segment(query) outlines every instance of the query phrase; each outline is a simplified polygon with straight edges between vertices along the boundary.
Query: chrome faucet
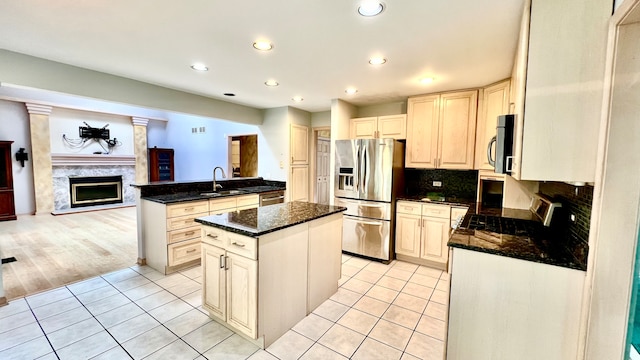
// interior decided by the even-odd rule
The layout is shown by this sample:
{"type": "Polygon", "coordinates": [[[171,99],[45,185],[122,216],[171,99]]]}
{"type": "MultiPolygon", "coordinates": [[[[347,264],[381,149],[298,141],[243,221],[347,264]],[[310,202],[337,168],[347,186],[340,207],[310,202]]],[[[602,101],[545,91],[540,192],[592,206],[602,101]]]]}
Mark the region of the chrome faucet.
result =
{"type": "Polygon", "coordinates": [[[218,188],[222,188],[222,185],[216,183],[216,170],[219,168],[222,174],[222,178],[226,178],[225,172],[224,171],[222,167],[221,167],[218,166],[213,169],[213,191],[216,192],[218,188]]]}

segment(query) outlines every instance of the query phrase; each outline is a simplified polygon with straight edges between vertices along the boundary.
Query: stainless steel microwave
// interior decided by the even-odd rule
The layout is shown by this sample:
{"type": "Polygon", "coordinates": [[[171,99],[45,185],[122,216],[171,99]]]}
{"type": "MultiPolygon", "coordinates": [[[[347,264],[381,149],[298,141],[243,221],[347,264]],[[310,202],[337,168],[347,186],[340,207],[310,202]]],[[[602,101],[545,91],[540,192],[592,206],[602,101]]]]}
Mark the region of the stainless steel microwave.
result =
{"type": "Polygon", "coordinates": [[[487,151],[487,155],[490,165],[494,166],[494,172],[502,174],[511,174],[513,159],[513,147],[514,129],[515,115],[511,114],[507,115],[502,115],[498,116],[496,131],[496,135],[491,140],[488,145],[487,151]],[[495,143],[495,160],[492,156],[492,148],[495,143]]]}

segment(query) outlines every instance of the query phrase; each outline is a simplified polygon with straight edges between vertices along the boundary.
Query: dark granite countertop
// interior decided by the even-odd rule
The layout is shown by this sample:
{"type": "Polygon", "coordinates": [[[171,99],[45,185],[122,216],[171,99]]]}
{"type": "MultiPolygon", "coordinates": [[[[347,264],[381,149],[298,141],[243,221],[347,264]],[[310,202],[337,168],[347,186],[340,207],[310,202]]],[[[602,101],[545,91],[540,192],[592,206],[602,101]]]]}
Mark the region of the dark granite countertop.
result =
{"type": "Polygon", "coordinates": [[[214,195],[213,194],[203,195],[208,193],[207,191],[201,192],[192,191],[163,194],[161,195],[145,196],[141,197],[142,199],[164,204],[169,204],[173,203],[203,200],[222,198],[232,196],[238,196],[250,194],[257,194],[269,192],[286,190],[284,186],[268,185],[261,185],[257,186],[250,186],[231,189],[223,189],[226,190],[237,190],[240,192],[234,193],[221,193],[214,195]]]}
{"type": "Polygon", "coordinates": [[[453,196],[444,196],[438,195],[428,194],[426,195],[400,195],[396,197],[396,200],[415,201],[425,203],[429,203],[442,204],[454,206],[462,206],[471,208],[475,209],[476,203],[476,199],[468,199],[460,198],[453,196]]]}
{"type": "Polygon", "coordinates": [[[195,221],[200,223],[243,235],[253,237],[257,237],[289,227],[327,216],[345,211],[345,207],[334,206],[303,202],[287,202],[289,203],[276,204],[257,208],[249,209],[222,214],[196,218],[195,221]]]}
{"type": "MultiPolygon", "coordinates": [[[[575,256],[563,245],[565,242],[560,235],[545,227],[538,222],[531,222],[538,229],[533,234],[521,235],[511,235],[498,233],[486,230],[476,230],[468,228],[471,217],[476,211],[469,211],[457,229],[453,231],[448,242],[448,246],[525,260],[579,270],[586,271],[586,261],[577,261],[575,256]]],[[[529,210],[508,209],[502,209],[502,216],[525,220],[532,220],[532,215],[529,210]]]]}

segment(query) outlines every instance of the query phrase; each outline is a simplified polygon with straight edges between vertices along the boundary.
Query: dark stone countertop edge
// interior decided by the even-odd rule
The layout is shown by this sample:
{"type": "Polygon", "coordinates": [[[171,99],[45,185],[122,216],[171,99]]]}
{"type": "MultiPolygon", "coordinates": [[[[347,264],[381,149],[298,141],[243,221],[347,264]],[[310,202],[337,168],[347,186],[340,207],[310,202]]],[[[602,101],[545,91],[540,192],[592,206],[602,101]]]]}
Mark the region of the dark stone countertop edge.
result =
{"type": "Polygon", "coordinates": [[[302,219],[290,222],[284,225],[278,226],[262,231],[247,230],[241,226],[230,226],[208,221],[204,218],[197,218],[193,221],[203,224],[241,235],[257,238],[258,237],[290,227],[311,221],[342,212],[348,209],[345,207],[333,207],[335,209],[329,210],[325,213],[313,216],[313,217],[302,219]]]}
{"type": "Polygon", "coordinates": [[[396,201],[407,201],[416,202],[424,204],[440,204],[454,206],[464,207],[475,208],[476,204],[476,199],[471,199],[453,198],[445,197],[442,199],[431,199],[428,201],[422,200],[426,196],[414,195],[400,195],[396,197],[396,201]]]}
{"type": "MultiPolygon", "coordinates": [[[[241,190],[244,192],[233,194],[227,194],[215,196],[202,195],[198,192],[190,192],[143,197],[141,199],[164,204],[169,204],[182,202],[197,201],[213,199],[217,199],[235,196],[239,196],[272,192],[286,190],[286,188],[274,186],[267,189],[265,185],[265,188],[258,190],[253,189],[249,190],[242,190],[244,188],[232,189],[233,190],[241,190]]],[[[247,188],[255,188],[251,186],[247,188]]]]}
{"type": "Polygon", "coordinates": [[[460,243],[454,241],[450,241],[446,244],[450,247],[485,253],[495,255],[513,258],[522,260],[535,262],[543,264],[583,271],[587,271],[586,267],[574,262],[568,262],[556,259],[557,258],[551,257],[543,258],[531,256],[527,256],[521,253],[496,249],[492,249],[460,243]]]}

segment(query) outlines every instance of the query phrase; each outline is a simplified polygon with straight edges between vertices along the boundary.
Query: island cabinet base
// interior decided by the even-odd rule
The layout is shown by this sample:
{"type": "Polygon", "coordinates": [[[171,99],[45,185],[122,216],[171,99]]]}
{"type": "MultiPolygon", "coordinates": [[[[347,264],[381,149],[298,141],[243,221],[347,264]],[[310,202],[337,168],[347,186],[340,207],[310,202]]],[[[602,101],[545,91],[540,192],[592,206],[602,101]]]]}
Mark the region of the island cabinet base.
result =
{"type": "Polygon", "coordinates": [[[577,359],[582,293],[586,272],[571,269],[458,248],[454,248],[452,256],[451,284],[447,342],[447,360],[514,360],[556,360],[577,359]]]}
{"type": "Polygon", "coordinates": [[[205,225],[202,226],[203,281],[203,308],[207,310],[212,318],[263,348],[267,347],[283,335],[319,305],[335,293],[341,273],[341,252],[342,214],[335,214],[253,238],[205,225]]]}

